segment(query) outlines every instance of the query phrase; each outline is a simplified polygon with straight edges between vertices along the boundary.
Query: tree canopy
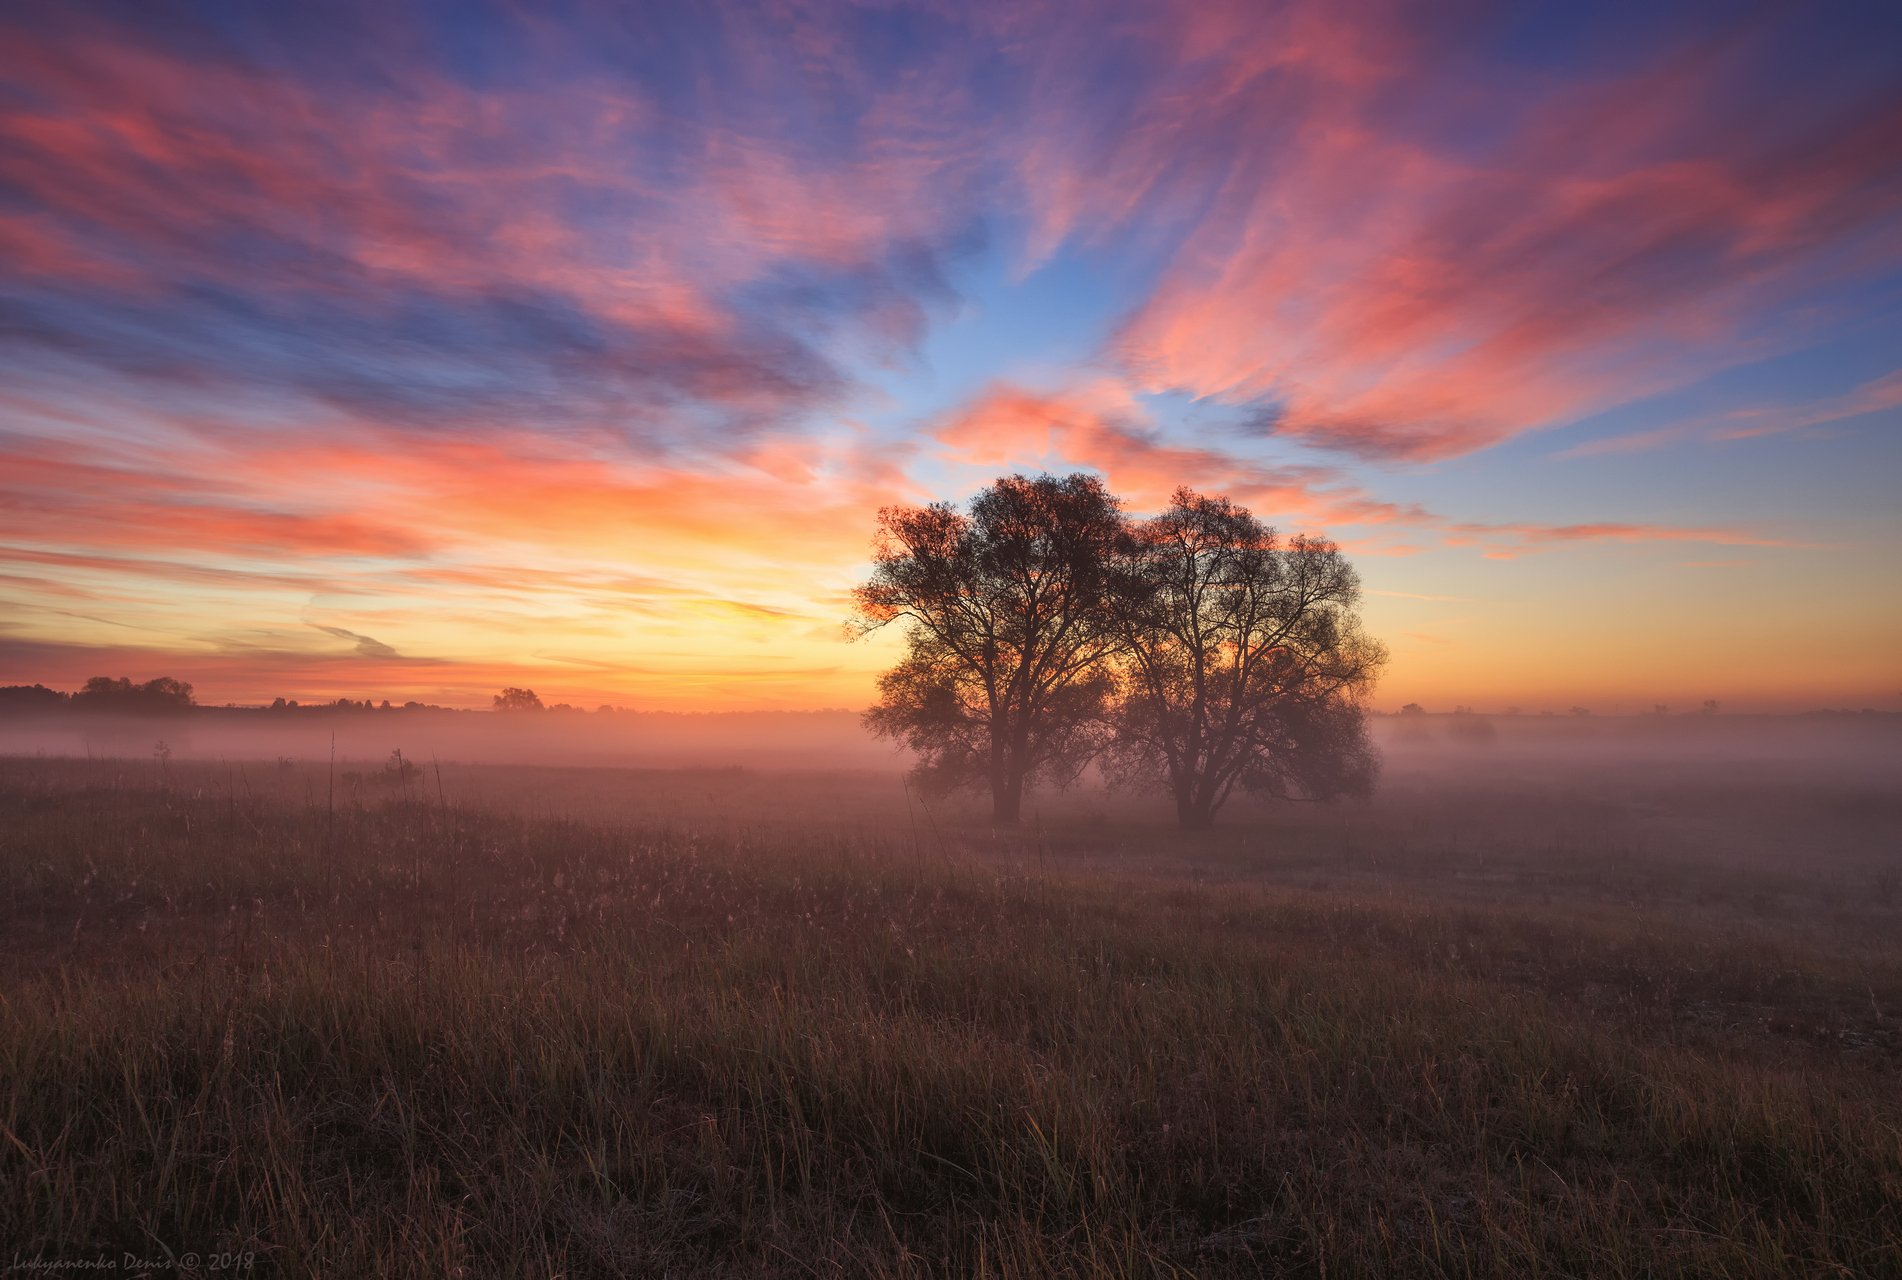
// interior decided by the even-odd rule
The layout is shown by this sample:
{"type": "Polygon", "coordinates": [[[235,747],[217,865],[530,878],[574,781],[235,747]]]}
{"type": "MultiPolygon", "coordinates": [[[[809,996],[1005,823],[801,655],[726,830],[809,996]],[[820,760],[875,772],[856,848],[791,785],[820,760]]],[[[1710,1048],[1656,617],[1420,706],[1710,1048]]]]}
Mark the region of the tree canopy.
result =
{"type": "Polygon", "coordinates": [[[74,707],[82,709],[140,714],[169,714],[187,711],[195,705],[192,684],[169,677],[160,677],[141,683],[135,683],[131,679],[96,676],[87,680],[84,686],[72,696],[74,707]]]}
{"type": "Polygon", "coordinates": [[[508,712],[519,711],[540,711],[545,709],[542,701],[532,689],[510,687],[504,689],[493,698],[493,710],[508,712]]]}
{"type": "Polygon", "coordinates": [[[1001,478],[971,502],[968,515],[947,503],[881,510],[872,578],[856,590],[856,626],[862,634],[901,620],[907,623],[907,656],[880,679],[881,702],[866,715],[873,731],[903,742],[919,755],[918,780],[937,791],[975,784],[988,785],[998,821],[1017,821],[1026,787],[1038,781],[1069,783],[1102,746],[1114,677],[1108,663],[1117,645],[1106,607],[1106,571],[1123,525],[1118,503],[1094,476],[1001,478]]]}
{"type": "Polygon", "coordinates": [[[1183,825],[1206,826],[1237,789],[1286,798],[1327,799],[1371,789],[1378,763],[1366,733],[1361,703],[1386,655],[1359,627],[1357,575],[1333,543],[1302,535],[1286,540],[1229,499],[1178,490],[1170,508],[1152,519],[1132,522],[1098,478],[1081,475],[1000,478],[961,511],[949,503],[881,510],[871,579],[857,589],[854,625],[861,635],[899,621],[906,627],[906,655],[879,680],[880,700],[865,716],[871,729],[914,750],[917,780],[934,790],[988,786],[996,820],[1016,821],[1027,786],[1070,783],[1094,759],[1112,779],[1158,785],[1172,793],[1183,825]]]}
{"type": "Polygon", "coordinates": [[[1327,799],[1370,789],[1376,766],[1359,703],[1385,658],[1385,649],[1362,634],[1356,613],[1359,579],[1335,545],[1301,535],[1287,540],[1232,501],[1178,489],[1168,510],[1131,528],[1112,576],[1110,596],[1126,685],[1109,754],[1112,774],[1162,782],[1171,791],[1183,826],[1206,827],[1237,788],[1285,798],[1327,799]]]}

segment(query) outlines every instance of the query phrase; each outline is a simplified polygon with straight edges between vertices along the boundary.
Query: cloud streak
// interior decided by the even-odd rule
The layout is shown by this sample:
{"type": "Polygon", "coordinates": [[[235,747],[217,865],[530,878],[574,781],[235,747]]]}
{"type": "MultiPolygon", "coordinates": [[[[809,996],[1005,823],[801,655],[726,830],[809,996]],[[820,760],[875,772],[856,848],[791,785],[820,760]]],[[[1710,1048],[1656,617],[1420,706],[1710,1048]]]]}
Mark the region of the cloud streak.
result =
{"type": "Polygon", "coordinates": [[[1902,186],[1902,89],[1846,22],[1830,55],[1771,27],[1679,32],[1581,76],[1453,82],[1499,34],[1496,24],[1411,27],[1396,13],[1297,4],[1272,23],[1217,5],[1189,20],[1167,10],[1127,38],[1155,52],[1139,60],[1130,118],[1073,146],[1077,104],[1030,154],[1045,242],[1104,236],[1142,219],[1180,227],[1154,291],[1123,324],[1116,350],[1148,387],[1274,406],[1277,432],[1356,455],[1426,461],[1456,457],[1668,387],[1783,344],[1756,323],[1772,309],[1816,302],[1821,289],[1897,265],[1902,186]]]}
{"type": "Polygon", "coordinates": [[[404,657],[392,647],[369,636],[356,633],[343,628],[313,623],[314,629],[337,638],[353,642],[355,653],[366,658],[389,660],[400,660],[404,657]]]}
{"type": "Polygon", "coordinates": [[[1161,508],[1178,485],[1224,494],[1305,529],[1377,528],[1388,532],[1411,531],[1452,547],[1482,547],[1489,558],[1504,559],[1565,544],[1694,542],[1728,546],[1804,547],[1808,544],[1740,529],[1610,521],[1566,523],[1456,521],[1418,505],[1375,500],[1339,469],[1311,466],[1281,466],[1249,460],[1230,450],[1173,444],[1163,439],[1148,409],[1121,383],[1105,379],[1051,394],[1005,384],[994,385],[937,424],[935,439],[957,461],[989,468],[1088,467],[1098,470],[1139,509],[1161,508]]]}
{"type": "MultiPolygon", "coordinates": [[[[156,383],[270,388],[381,422],[461,429],[499,424],[621,429],[652,444],[681,445],[708,431],[749,432],[838,399],[851,377],[826,345],[841,328],[872,345],[907,347],[945,287],[936,254],[955,243],[964,213],[934,193],[955,183],[954,159],[914,145],[901,120],[841,152],[802,146],[769,111],[729,120],[718,99],[679,85],[527,67],[521,85],[476,87],[452,67],[410,62],[339,85],[323,57],[297,57],[276,37],[248,56],[201,30],[191,58],[118,25],[75,15],[5,30],[12,93],[0,108],[0,182],[15,194],[0,240],[9,270],[0,310],[13,349],[34,359],[65,358],[156,383]]],[[[528,19],[493,15],[490,36],[573,60],[581,50],[528,19]]],[[[682,54],[726,63],[733,78],[755,70],[711,28],[690,34],[682,54]]],[[[374,10],[338,10],[346,35],[367,52],[391,35],[374,10]]],[[[811,87],[796,82],[757,85],[796,110],[811,87]]]]}

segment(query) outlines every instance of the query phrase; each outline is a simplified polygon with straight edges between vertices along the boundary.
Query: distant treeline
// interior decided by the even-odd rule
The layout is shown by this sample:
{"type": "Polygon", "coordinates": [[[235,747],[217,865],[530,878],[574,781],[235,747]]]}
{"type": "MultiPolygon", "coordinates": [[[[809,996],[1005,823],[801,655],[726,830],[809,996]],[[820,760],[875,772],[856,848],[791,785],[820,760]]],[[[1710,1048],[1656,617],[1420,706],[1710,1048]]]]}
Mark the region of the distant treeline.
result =
{"type": "MultiPolygon", "coordinates": [[[[195,699],[192,684],[165,675],[140,683],[125,677],[94,676],[77,691],[65,692],[41,684],[0,686],[0,715],[70,711],[163,716],[185,714],[194,711],[239,712],[254,714],[388,713],[393,712],[460,712],[460,709],[412,700],[396,704],[388,700],[338,698],[334,700],[302,701],[277,697],[267,706],[201,706],[195,699]]],[[[493,710],[507,712],[581,713],[586,709],[563,703],[545,705],[532,689],[509,688],[494,696],[493,710]]],[[[626,710],[602,704],[596,713],[612,713],[626,710]]]]}
{"type": "Polygon", "coordinates": [[[196,706],[191,684],[169,677],[159,677],[140,683],[124,677],[94,676],[80,690],[71,693],[55,690],[40,684],[0,687],[0,711],[54,711],[66,709],[124,714],[170,715],[188,712],[196,706]]]}

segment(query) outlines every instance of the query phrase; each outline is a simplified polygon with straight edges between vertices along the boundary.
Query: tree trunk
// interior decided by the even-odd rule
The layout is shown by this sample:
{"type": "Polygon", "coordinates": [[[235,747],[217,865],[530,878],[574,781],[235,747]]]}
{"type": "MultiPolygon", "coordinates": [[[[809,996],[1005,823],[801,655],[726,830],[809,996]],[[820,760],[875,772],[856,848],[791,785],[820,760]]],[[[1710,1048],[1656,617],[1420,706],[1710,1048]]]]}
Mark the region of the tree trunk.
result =
{"type": "Polygon", "coordinates": [[[1192,818],[1193,804],[1189,789],[1186,784],[1178,784],[1175,789],[1175,804],[1179,825],[1185,829],[1192,826],[1192,818]]]}
{"type": "Polygon", "coordinates": [[[1020,725],[1014,732],[993,726],[990,768],[990,781],[993,800],[993,822],[999,824],[1017,824],[1020,819],[1022,797],[1025,787],[1026,732],[1020,725]]]}
{"type": "Polygon", "coordinates": [[[993,800],[993,822],[999,824],[1016,824],[1020,821],[1023,781],[1021,776],[1008,773],[1003,776],[994,776],[992,788],[993,800]]]}
{"type": "Polygon", "coordinates": [[[1190,780],[1176,789],[1176,801],[1179,826],[1185,830],[1205,830],[1213,827],[1215,807],[1212,797],[1197,795],[1194,781],[1190,780]]]}
{"type": "Polygon", "coordinates": [[[991,727],[991,736],[988,778],[993,802],[993,823],[1016,823],[1018,819],[1018,800],[1021,786],[1014,786],[1015,763],[1008,751],[1008,739],[1004,726],[994,717],[991,727]]]}

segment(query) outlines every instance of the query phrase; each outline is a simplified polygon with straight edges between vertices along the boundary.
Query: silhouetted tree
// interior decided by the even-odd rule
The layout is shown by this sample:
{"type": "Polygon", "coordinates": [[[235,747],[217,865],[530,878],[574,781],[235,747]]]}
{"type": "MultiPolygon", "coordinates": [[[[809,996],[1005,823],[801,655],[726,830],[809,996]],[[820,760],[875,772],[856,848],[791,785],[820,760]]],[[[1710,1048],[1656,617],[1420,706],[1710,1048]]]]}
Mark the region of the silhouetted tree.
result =
{"type": "Polygon", "coordinates": [[[1127,676],[1109,760],[1112,774],[1160,780],[1172,794],[1183,827],[1206,828],[1236,788],[1286,798],[1324,799],[1370,791],[1377,769],[1360,702],[1386,657],[1383,647],[1363,634],[1358,619],[1359,577],[1331,542],[1299,535],[1283,543],[1273,530],[1227,498],[1205,497],[1184,488],[1165,512],[1134,527],[1113,575],[1113,614],[1127,676]]]}
{"type": "Polygon", "coordinates": [[[189,711],[194,705],[192,685],[169,677],[159,677],[138,685],[129,679],[97,676],[89,679],[79,692],[73,695],[73,704],[82,709],[140,714],[169,714],[189,711]]]}
{"type": "Polygon", "coordinates": [[[0,687],[0,711],[22,713],[42,711],[55,711],[63,707],[68,701],[68,696],[64,693],[37,683],[33,685],[13,685],[0,687]]]}
{"type": "Polygon", "coordinates": [[[879,680],[880,701],[864,718],[874,733],[902,741],[920,756],[914,776],[937,792],[975,784],[989,787],[996,821],[1017,822],[1026,788],[1040,781],[1067,785],[1101,747],[1113,677],[1108,660],[1118,644],[1105,611],[1105,567],[1123,528],[1117,502],[1094,476],[1003,477],[972,500],[968,515],[948,503],[881,510],[871,579],[854,591],[858,610],[852,626],[863,635],[902,619],[906,624],[907,655],[879,680]]]}
{"type": "Polygon", "coordinates": [[[533,690],[511,687],[507,688],[493,698],[493,710],[506,712],[523,711],[540,711],[545,709],[542,702],[533,690]]]}

